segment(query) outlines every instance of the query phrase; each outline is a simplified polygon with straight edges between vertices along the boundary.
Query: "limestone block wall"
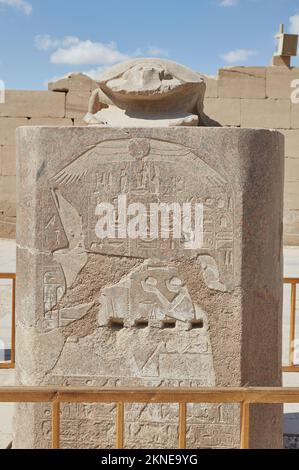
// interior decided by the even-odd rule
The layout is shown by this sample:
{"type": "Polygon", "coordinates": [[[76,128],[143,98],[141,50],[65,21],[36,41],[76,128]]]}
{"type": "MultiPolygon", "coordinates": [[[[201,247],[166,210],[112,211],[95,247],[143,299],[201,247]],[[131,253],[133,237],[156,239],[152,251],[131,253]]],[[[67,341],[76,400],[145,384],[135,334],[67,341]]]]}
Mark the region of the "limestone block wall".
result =
{"type": "MultiPolygon", "coordinates": [[[[223,126],[274,128],[279,130],[286,136],[285,206],[284,245],[299,245],[299,104],[291,104],[291,82],[295,79],[299,79],[299,68],[278,67],[237,67],[220,69],[217,78],[206,77],[207,87],[205,102],[205,111],[208,116],[223,126]]],[[[52,125],[71,126],[85,125],[83,118],[87,110],[87,104],[91,91],[96,87],[96,83],[82,74],[70,74],[68,78],[60,80],[49,85],[49,91],[7,91],[5,104],[0,104],[0,238],[15,238],[15,191],[15,130],[17,126],[32,125],[52,125]]]]}
{"type": "Polygon", "coordinates": [[[68,78],[49,85],[49,91],[6,91],[5,103],[0,105],[0,238],[15,238],[16,214],[16,164],[15,131],[17,127],[30,125],[63,126],[83,125],[82,117],[86,112],[91,91],[96,85],[91,79],[80,74],[71,74],[68,78]]]}
{"type": "Polygon", "coordinates": [[[293,104],[291,100],[291,94],[294,90],[291,86],[292,81],[299,78],[299,68],[275,67],[234,67],[219,70],[218,78],[207,78],[207,90],[205,104],[205,111],[207,115],[224,126],[257,127],[279,129],[285,136],[285,185],[284,208],[284,245],[299,245],[299,104],[293,104]]]}

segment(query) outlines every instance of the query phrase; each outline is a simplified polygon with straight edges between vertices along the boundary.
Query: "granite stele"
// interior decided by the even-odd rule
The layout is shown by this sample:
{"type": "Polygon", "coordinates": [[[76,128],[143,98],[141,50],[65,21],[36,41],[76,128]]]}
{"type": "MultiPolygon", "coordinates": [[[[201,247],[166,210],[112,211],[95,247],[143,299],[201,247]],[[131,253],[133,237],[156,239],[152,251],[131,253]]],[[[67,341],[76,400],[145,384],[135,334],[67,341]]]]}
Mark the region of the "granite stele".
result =
{"type": "MultiPolygon", "coordinates": [[[[205,127],[203,104],[205,85],[202,76],[178,64],[159,59],[138,59],[115,67],[106,72],[91,98],[87,120],[92,125],[85,127],[25,127],[18,130],[17,376],[19,385],[122,387],[281,386],[282,222],[284,140],[277,131],[205,127]]],[[[115,444],[115,405],[64,404],[61,417],[61,446],[65,448],[112,448],[115,444]]],[[[226,404],[189,404],[187,423],[187,446],[195,448],[239,447],[240,442],[239,405],[226,404]]],[[[178,445],[178,405],[126,405],[125,447],[130,448],[172,448],[178,445]]],[[[14,448],[48,448],[51,444],[51,409],[49,405],[19,405],[16,415],[14,448]]],[[[282,410],[280,406],[256,405],[252,410],[250,446],[272,448],[282,445],[282,410]]]]}

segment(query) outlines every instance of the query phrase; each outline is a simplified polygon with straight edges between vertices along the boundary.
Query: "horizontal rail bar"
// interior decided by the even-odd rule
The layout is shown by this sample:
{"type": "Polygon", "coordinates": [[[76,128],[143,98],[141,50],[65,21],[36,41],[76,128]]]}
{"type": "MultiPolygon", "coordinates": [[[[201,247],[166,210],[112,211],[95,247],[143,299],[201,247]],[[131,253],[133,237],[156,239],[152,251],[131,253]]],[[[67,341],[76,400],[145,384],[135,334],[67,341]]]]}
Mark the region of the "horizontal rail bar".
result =
{"type": "Polygon", "coordinates": [[[299,278],[294,278],[290,277],[288,278],[284,278],[283,282],[285,283],[283,284],[299,284],[299,278]]]}
{"type": "Polygon", "coordinates": [[[76,388],[68,387],[0,387],[0,402],[39,403],[57,401],[61,403],[117,403],[121,402],[126,403],[240,403],[244,402],[251,403],[267,403],[271,404],[282,403],[299,403],[299,388],[269,388],[265,387],[257,388],[210,388],[186,389],[182,388],[178,389],[174,388],[140,388],[132,389],[126,388],[108,389],[101,389],[93,387],[76,388]]]}
{"type": "Polygon", "coordinates": [[[287,366],[287,365],[282,367],[282,372],[286,372],[290,373],[299,372],[299,364],[297,365],[287,366]]]}
{"type": "Polygon", "coordinates": [[[4,370],[9,369],[14,369],[15,367],[15,365],[13,363],[9,362],[0,362],[0,369],[4,370]]]}
{"type": "Polygon", "coordinates": [[[16,279],[16,274],[14,273],[0,273],[0,279],[7,279],[9,280],[16,279]]]}

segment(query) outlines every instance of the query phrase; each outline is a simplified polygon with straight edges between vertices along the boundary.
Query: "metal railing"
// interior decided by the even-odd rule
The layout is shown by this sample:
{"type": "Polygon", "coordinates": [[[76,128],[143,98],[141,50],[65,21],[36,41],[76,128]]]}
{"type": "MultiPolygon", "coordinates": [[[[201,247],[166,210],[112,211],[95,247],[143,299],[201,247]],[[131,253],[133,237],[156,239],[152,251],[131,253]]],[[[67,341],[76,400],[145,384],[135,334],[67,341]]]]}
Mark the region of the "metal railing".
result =
{"type": "MultiPolygon", "coordinates": [[[[15,304],[16,282],[16,274],[0,273],[0,280],[11,280],[12,282],[12,293],[11,316],[11,343],[10,356],[10,360],[5,362],[0,362],[0,369],[13,369],[15,366],[15,304]]],[[[1,337],[1,331],[0,333],[0,339],[1,337]]]]}
{"type": "Polygon", "coordinates": [[[240,449],[250,449],[250,404],[268,404],[299,403],[299,388],[207,388],[189,389],[177,388],[173,389],[163,388],[124,389],[120,388],[115,389],[87,387],[82,388],[62,387],[55,388],[49,387],[0,387],[0,402],[9,403],[52,403],[52,449],[60,449],[60,403],[108,403],[117,405],[116,422],[116,449],[123,449],[125,445],[125,404],[179,404],[179,417],[178,428],[179,432],[178,443],[178,449],[185,449],[187,445],[187,404],[214,403],[229,403],[240,404],[241,412],[240,437],[240,449]]]}
{"type": "Polygon", "coordinates": [[[299,278],[284,278],[284,285],[291,285],[291,291],[290,314],[290,329],[288,347],[288,351],[289,363],[282,367],[283,372],[299,372],[299,364],[295,364],[294,356],[295,354],[296,327],[296,308],[297,290],[297,286],[299,283],[299,278]]]}

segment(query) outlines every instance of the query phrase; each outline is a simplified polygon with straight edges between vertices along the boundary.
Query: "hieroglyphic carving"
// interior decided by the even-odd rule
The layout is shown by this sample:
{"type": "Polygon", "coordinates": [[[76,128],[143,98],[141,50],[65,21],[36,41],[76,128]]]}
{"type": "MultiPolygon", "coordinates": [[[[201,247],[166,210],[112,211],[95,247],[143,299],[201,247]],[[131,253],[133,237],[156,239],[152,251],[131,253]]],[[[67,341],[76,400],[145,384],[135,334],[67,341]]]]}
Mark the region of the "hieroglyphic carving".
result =
{"type": "Polygon", "coordinates": [[[68,246],[67,248],[54,251],[53,256],[56,261],[61,265],[65,276],[67,288],[72,285],[81,269],[83,268],[87,261],[87,255],[85,250],[81,218],[76,210],[58,191],[53,192],[53,196],[64,230],[68,242],[68,246]]]}
{"type": "MultiPolygon", "coordinates": [[[[155,202],[203,203],[204,209],[204,228],[203,247],[194,254],[203,279],[210,289],[226,292],[233,282],[234,247],[233,243],[234,225],[234,195],[225,177],[216,172],[187,147],[163,141],[144,138],[107,141],[90,148],[57,174],[49,184],[55,208],[49,226],[56,229],[59,223],[68,245],[62,247],[60,235],[53,246],[53,260],[64,272],[66,289],[71,287],[86,264],[90,253],[148,258],[143,264],[128,274],[119,283],[103,288],[98,299],[101,305],[98,315],[99,332],[93,341],[101,345],[101,331],[110,330],[110,335],[116,334],[118,327],[124,327],[122,341],[111,344],[108,357],[106,349],[95,354],[99,357],[98,376],[70,377],[66,382],[70,385],[127,386],[215,386],[215,375],[207,314],[200,306],[194,303],[176,265],[166,261],[173,255],[186,254],[181,240],[169,239],[111,239],[99,241],[95,234],[96,217],[95,208],[102,202],[109,202],[116,207],[119,194],[126,195],[129,203],[140,202],[146,205],[155,202]],[[109,361],[120,356],[119,347],[126,352],[126,364],[122,374],[113,375],[113,366],[109,361]],[[79,181],[84,187],[84,198],[75,197],[76,185],[79,181]],[[154,334],[150,341],[144,341],[142,335],[147,328],[154,334]],[[102,372],[101,360],[105,357],[106,364],[102,372]],[[105,376],[107,369],[111,369],[111,377],[105,376]],[[161,261],[150,261],[153,256],[161,261]]],[[[143,437],[150,447],[163,444],[154,437],[157,433],[172,445],[177,431],[177,411],[175,407],[162,405],[136,405],[128,407],[128,439],[132,448],[137,434],[139,441],[143,437]],[[137,419],[140,423],[137,428],[134,423],[137,419]]],[[[205,443],[214,435],[213,427],[206,435],[201,432],[201,422],[219,426],[223,422],[224,436],[217,438],[216,447],[228,441],[233,446],[235,426],[231,419],[223,420],[223,409],[217,405],[196,405],[192,412],[190,427],[198,442],[205,443]]],[[[107,436],[113,436],[115,430],[111,412],[113,408],[88,405],[88,407],[64,407],[62,421],[69,430],[79,422],[90,436],[91,423],[100,423],[106,430],[102,446],[109,447],[107,436]]],[[[57,308],[53,301],[46,315],[46,330],[63,327],[83,317],[94,304],[88,303],[67,308],[57,308]]],[[[65,447],[72,446],[79,434],[71,430],[63,439],[65,447]]],[[[70,338],[64,349],[72,352],[78,344],[70,338]]],[[[91,446],[99,445],[98,435],[90,437],[91,446]]],[[[70,352],[66,352],[56,366],[61,367],[70,352]]],[[[44,421],[44,439],[48,439],[48,427],[44,421]]],[[[53,377],[55,385],[62,378],[53,377]]]]}
{"type": "Polygon", "coordinates": [[[69,308],[53,309],[45,314],[44,328],[48,331],[61,327],[69,326],[70,324],[83,318],[89,311],[92,307],[94,303],[89,303],[87,304],[83,304],[75,305],[69,308]]]}
{"type": "Polygon", "coordinates": [[[44,309],[44,313],[50,312],[57,304],[63,296],[65,292],[65,288],[64,277],[60,267],[53,266],[45,269],[43,280],[43,287],[44,309]]]}
{"type": "MultiPolygon", "coordinates": [[[[203,232],[203,244],[199,254],[212,256],[217,264],[220,280],[227,285],[233,285],[234,266],[234,194],[225,176],[218,173],[197,156],[194,151],[184,146],[165,141],[143,138],[106,140],[90,148],[57,174],[53,180],[53,185],[59,187],[55,192],[56,206],[60,206],[61,190],[66,197],[79,179],[87,190],[88,212],[86,209],[85,200],[73,207],[77,215],[77,227],[82,225],[82,232],[76,233],[71,249],[75,249],[75,239],[77,247],[81,245],[83,235],[85,246],[84,251],[106,254],[150,258],[154,255],[165,259],[169,257],[173,251],[188,255],[183,245],[184,241],[173,238],[163,239],[138,238],[133,240],[129,238],[114,238],[99,239],[94,231],[97,223],[96,206],[103,202],[111,203],[118,211],[117,203],[119,194],[127,195],[127,204],[138,202],[148,207],[152,203],[202,203],[204,209],[203,232]],[[78,221],[78,214],[83,218],[78,221]]],[[[68,250],[55,252],[55,258],[61,262],[66,258],[68,250]]],[[[65,225],[61,208],[56,207],[63,225],[65,225]]],[[[73,282],[76,270],[67,283],[73,282]]],[[[84,266],[84,255],[80,252],[82,262],[84,266]]],[[[115,225],[116,231],[119,223],[117,219],[115,225]]],[[[68,239],[67,228],[63,227],[68,239]]]]}
{"type": "MultiPolygon", "coordinates": [[[[63,448],[73,448],[82,445],[82,447],[88,438],[88,447],[110,448],[114,446],[116,409],[114,404],[104,404],[100,405],[88,404],[63,404],[61,410],[62,414],[61,419],[62,427],[69,431],[63,433],[63,448]],[[82,422],[86,433],[83,440],[82,434],[78,433],[78,429],[82,429],[82,422]]],[[[239,413],[238,406],[229,404],[189,404],[187,412],[187,440],[189,448],[209,448],[234,447],[238,445],[239,421],[231,418],[239,413]]],[[[126,446],[133,449],[137,441],[150,448],[176,447],[177,443],[178,421],[178,405],[160,404],[135,404],[126,406],[126,446]]],[[[153,386],[155,382],[137,378],[129,378],[113,379],[106,377],[71,377],[52,376],[49,384],[77,386],[90,385],[100,387],[106,386],[111,387],[146,387],[153,386]]],[[[156,386],[177,387],[197,387],[201,384],[195,380],[173,380],[165,379],[162,384],[157,381],[156,386]]],[[[51,420],[51,407],[43,407],[43,439],[49,446],[51,436],[49,432],[51,420]]]]}
{"type": "Polygon", "coordinates": [[[178,273],[178,269],[174,266],[169,266],[165,264],[155,264],[149,262],[134,272],[125,277],[122,281],[115,285],[104,289],[101,296],[100,300],[102,307],[99,313],[99,323],[101,326],[108,325],[110,320],[116,319],[123,320],[128,326],[132,326],[143,320],[157,322],[169,319],[180,321],[188,330],[193,320],[205,320],[205,312],[197,306],[193,304],[187,288],[178,273]]]}

